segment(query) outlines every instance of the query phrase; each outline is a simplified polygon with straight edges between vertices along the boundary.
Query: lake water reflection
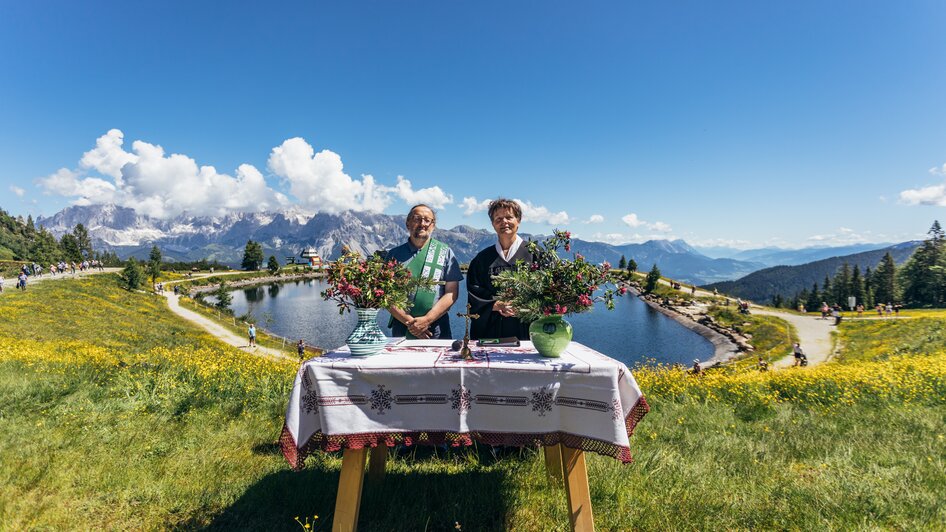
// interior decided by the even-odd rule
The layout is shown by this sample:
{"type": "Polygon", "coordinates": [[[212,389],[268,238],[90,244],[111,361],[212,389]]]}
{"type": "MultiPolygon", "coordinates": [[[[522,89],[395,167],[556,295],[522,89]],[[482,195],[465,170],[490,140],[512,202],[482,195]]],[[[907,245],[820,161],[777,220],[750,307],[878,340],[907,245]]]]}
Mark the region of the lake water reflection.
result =
{"type": "MultiPolygon", "coordinates": [[[[712,356],[713,348],[708,341],[651,308],[634,296],[615,298],[615,310],[609,311],[600,304],[590,312],[567,317],[574,327],[574,340],[580,342],[629,365],[641,360],[652,358],[660,362],[690,364],[695,357],[704,360],[712,356]]],[[[308,344],[330,349],[342,345],[357,321],[354,313],[339,316],[337,307],[331,302],[323,301],[319,293],[325,288],[320,279],[238,289],[232,292],[233,300],[231,307],[237,316],[249,313],[261,327],[293,340],[303,338],[308,344]]],[[[462,338],[464,321],[455,315],[466,304],[465,286],[461,283],[460,300],[451,310],[451,325],[455,338],[462,338]]],[[[379,322],[386,333],[390,334],[387,324],[390,316],[385,310],[379,314],[379,322]]]]}

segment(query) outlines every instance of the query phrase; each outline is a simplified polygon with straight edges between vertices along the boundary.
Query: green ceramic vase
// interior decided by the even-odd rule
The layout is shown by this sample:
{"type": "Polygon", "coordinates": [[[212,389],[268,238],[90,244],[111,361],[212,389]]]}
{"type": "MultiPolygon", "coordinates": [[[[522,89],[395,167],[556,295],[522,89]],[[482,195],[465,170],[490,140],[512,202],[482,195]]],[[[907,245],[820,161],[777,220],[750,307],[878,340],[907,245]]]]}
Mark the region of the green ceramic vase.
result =
{"type": "Polygon", "coordinates": [[[535,348],[542,356],[554,358],[558,358],[571,341],[573,336],[573,330],[571,324],[563,319],[562,315],[554,314],[539,319],[530,324],[529,331],[530,338],[535,348]]]}

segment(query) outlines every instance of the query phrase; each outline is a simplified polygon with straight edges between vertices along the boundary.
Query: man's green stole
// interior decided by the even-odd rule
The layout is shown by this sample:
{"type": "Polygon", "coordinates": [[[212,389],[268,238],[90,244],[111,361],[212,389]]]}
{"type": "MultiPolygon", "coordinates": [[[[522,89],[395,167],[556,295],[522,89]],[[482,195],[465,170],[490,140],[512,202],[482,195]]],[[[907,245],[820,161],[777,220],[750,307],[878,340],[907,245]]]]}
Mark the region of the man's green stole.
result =
{"type": "MultiPolygon", "coordinates": [[[[405,266],[411,273],[413,277],[427,279],[436,282],[441,280],[444,274],[449,249],[447,245],[431,237],[405,266]]],[[[412,306],[408,314],[414,317],[422,316],[431,310],[435,302],[439,286],[435,285],[429,288],[419,287],[412,296],[412,306]]],[[[408,338],[413,338],[409,331],[408,338]]],[[[394,319],[392,315],[391,326],[394,319]]]]}

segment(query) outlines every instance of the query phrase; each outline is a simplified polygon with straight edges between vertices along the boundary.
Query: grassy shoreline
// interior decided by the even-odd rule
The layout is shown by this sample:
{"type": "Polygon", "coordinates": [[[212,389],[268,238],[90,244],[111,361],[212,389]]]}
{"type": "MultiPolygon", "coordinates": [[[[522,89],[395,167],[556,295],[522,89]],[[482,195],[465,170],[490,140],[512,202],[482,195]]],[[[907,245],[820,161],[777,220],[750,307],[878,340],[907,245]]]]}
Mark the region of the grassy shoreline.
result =
{"type": "MultiPolygon", "coordinates": [[[[336,453],[313,456],[304,472],[292,473],[275,445],[296,365],[261,359],[225,345],[168,312],[159,298],[118,289],[111,274],[65,283],[44,283],[14,297],[0,299],[0,522],[8,529],[129,529],[210,528],[299,529],[295,520],[318,515],[316,529],[329,529],[341,456],[336,453]]],[[[630,441],[637,462],[627,466],[589,454],[589,476],[598,529],[763,529],[940,528],[946,521],[946,440],[946,352],[918,344],[907,353],[767,374],[733,368],[697,379],[664,367],[634,370],[652,408],[630,441]]],[[[360,523],[362,530],[451,530],[458,521],[465,530],[567,530],[564,491],[547,483],[542,459],[534,449],[496,459],[485,448],[440,451],[410,447],[394,457],[384,485],[366,485],[360,523]]],[[[877,332],[862,332],[878,344],[902,341],[916,331],[887,327],[877,332]]]]}

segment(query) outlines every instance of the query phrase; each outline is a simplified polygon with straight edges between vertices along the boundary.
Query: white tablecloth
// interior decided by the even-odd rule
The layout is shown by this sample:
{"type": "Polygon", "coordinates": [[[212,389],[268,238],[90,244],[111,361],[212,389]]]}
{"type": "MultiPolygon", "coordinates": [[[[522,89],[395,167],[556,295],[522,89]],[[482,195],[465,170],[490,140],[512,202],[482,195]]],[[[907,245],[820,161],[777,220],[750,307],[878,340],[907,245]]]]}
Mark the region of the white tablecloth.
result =
{"type": "Polygon", "coordinates": [[[284,455],[294,468],[301,468],[306,455],[316,450],[332,451],[346,448],[422,444],[470,445],[474,440],[491,445],[554,445],[559,443],[630,462],[629,434],[649,409],[631,372],[623,364],[573,341],[559,359],[542,358],[526,340],[520,348],[471,347],[477,360],[464,362],[450,347],[450,340],[393,340],[381,354],[369,357],[352,357],[346,347],[305,362],[298,371],[287,410],[281,442],[284,455]]]}

